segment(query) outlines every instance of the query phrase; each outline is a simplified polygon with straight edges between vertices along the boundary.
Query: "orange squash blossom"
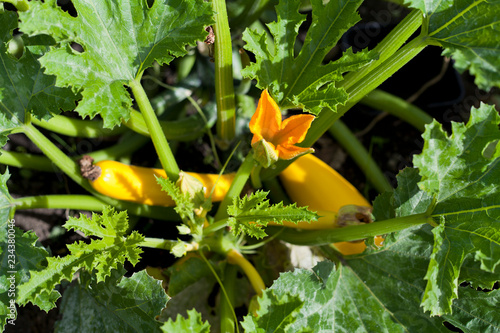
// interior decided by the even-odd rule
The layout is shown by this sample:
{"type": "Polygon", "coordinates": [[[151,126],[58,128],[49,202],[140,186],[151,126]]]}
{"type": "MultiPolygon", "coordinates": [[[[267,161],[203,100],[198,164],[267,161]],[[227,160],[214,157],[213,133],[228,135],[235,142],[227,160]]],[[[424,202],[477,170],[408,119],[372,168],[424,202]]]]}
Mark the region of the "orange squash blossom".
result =
{"type": "Polygon", "coordinates": [[[276,102],[272,99],[267,90],[263,90],[255,114],[253,115],[249,125],[250,131],[254,134],[251,143],[257,159],[266,168],[279,159],[288,160],[313,151],[315,149],[299,147],[294,145],[303,141],[310,126],[315,117],[309,114],[294,115],[282,121],[282,116],[279,108],[276,102]],[[262,154],[267,156],[263,159],[271,160],[269,163],[263,162],[262,154]]]}

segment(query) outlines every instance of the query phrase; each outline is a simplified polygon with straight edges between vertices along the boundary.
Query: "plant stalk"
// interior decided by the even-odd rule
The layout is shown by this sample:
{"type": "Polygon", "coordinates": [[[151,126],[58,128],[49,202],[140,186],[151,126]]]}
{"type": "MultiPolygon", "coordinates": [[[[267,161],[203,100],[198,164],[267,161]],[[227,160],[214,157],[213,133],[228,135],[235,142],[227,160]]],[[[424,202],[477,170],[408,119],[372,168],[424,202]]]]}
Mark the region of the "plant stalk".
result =
{"type": "Polygon", "coordinates": [[[95,211],[102,211],[104,207],[111,204],[118,210],[125,210],[132,215],[146,217],[160,220],[177,221],[181,220],[179,216],[172,207],[151,206],[129,202],[116,200],[112,199],[105,201],[89,195],[41,195],[28,197],[16,198],[13,202],[17,209],[33,209],[37,208],[52,209],[69,209],[95,211]]]}
{"type": "Polygon", "coordinates": [[[215,24],[214,28],[215,38],[214,48],[215,70],[215,86],[217,109],[217,121],[216,128],[218,137],[221,141],[219,144],[221,148],[226,149],[234,138],[235,132],[235,100],[232,69],[232,46],[225,0],[213,0],[212,2],[215,15],[215,24]]]}
{"type": "Polygon", "coordinates": [[[253,288],[257,295],[261,296],[263,291],[266,287],[261,276],[252,264],[240,253],[233,249],[227,254],[228,263],[236,265],[240,267],[243,271],[249,280],[253,288]]]}
{"type": "MultiPolygon", "coordinates": [[[[322,111],[313,123],[307,134],[305,139],[299,146],[308,147],[313,145],[333,124],[336,121],[365,96],[376,88],[417,55],[426,47],[425,37],[417,37],[394,54],[359,81],[351,85],[347,91],[349,98],[345,105],[339,105],[335,113],[328,110],[322,111]]],[[[279,161],[275,165],[275,169],[264,169],[260,179],[265,180],[276,176],[290,164],[293,160],[289,161],[279,161]]]]}
{"type": "Polygon", "coordinates": [[[179,177],[179,168],[158,120],[144,89],[138,80],[132,80],[129,84],[147,126],[157,153],[163,168],[165,171],[168,178],[175,182],[179,177]]]}
{"type": "Polygon", "coordinates": [[[55,115],[47,121],[43,120],[39,120],[33,117],[30,121],[35,125],[59,134],[74,137],[93,138],[97,138],[105,136],[112,136],[121,134],[126,131],[126,127],[122,126],[118,126],[112,129],[107,129],[103,128],[103,122],[98,120],[86,120],[66,117],[61,115],[55,115]]]}
{"type": "Polygon", "coordinates": [[[421,109],[410,103],[398,97],[384,91],[377,89],[375,89],[364,97],[360,102],[361,103],[374,108],[380,111],[384,111],[401,119],[408,123],[422,132],[425,132],[425,125],[432,122],[433,118],[426,113],[421,109]]]}
{"type": "Polygon", "coordinates": [[[53,144],[50,140],[31,124],[24,124],[21,129],[31,141],[36,144],[39,149],[62,171],[74,181],[85,189],[90,192],[94,192],[87,180],[82,177],[80,173],[80,169],[78,163],[65,154],[53,144]]]}
{"type": "Polygon", "coordinates": [[[236,323],[234,319],[234,307],[233,307],[235,295],[236,281],[237,268],[233,265],[227,265],[224,270],[223,282],[227,297],[220,297],[220,320],[221,332],[228,332],[226,333],[234,332],[236,323]]]}
{"type": "Polygon", "coordinates": [[[357,82],[395,53],[413,34],[416,31],[421,27],[423,19],[421,11],[418,9],[413,9],[378,45],[372,50],[380,55],[377,60],[364,67],[358,71],[349,73],[345,77],[344,81],[339,84],[348,90],[355,82],[357,82]]]}
{"type": "Polygon", "coordinates": [[[227,210],[228,206],[232,204],[234,199],[239,196],[243,189],[249,177],[254,166],[254,160],[252,151],[248,153],[248,154],[243,162],[239,168],[231,185],[226,195],[222,201],[215,216],[215,220],[216,222],[227,217],[227,210]]]}
{"type": "Polygon", "coordinates": [[[389,182],[368,152],[358,139],[342,121],[338,120],[330,127],[329,132],[340,144],[355,161],[358,166],[365,175],[367,179],[377,190],[380,194],[386,191],[392,191],[392,187],[389,182]]]}
{"type": "MultiPolygon", "coordinates": [[[[348,241],[354,241],[398,231],[414,226],[434,222],[428,213],[422,213],[408,216],[390,219],[378,222],[332,229],[328,230],[305,230],[286,228],[281,233],[278,238],[291,244],[307,246],[319,246],[337,242],[348,241]]],[[[277,232],[281,229],[273,226],[267,229],[269,234],[277,232]]]]}

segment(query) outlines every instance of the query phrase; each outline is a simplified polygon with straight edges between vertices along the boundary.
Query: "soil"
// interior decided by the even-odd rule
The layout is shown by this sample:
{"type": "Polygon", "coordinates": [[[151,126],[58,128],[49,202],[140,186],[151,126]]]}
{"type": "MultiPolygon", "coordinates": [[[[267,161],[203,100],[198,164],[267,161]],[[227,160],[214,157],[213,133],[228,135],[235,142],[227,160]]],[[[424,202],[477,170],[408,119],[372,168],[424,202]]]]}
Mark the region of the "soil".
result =
{"type": "MultiPolygon", "coordinates": [[[[471,105],[478,106],[480,102],[494,103],[495,92],[486,93],[477,89],[473,82],[473,78],[466,74],[458,75],[450,64],[444,75],[439,74],[446,63],[438,48],[429,48],[383,85],[382,88],[403,98],[409,98],[428,82],[437,78],[436,82],[413,101],[448,128],[451,120],[457,121],[466,120],[471,105]],[[427,68],[424,72],[420,68],[427,68]]],[[[389,180],[395,185],[395,177],[399,170],[411,164],[412,155],[420,153],[422,146],[421,133],[406,123],[392,116],[383,116],[380,112],[358,104],[341,119],[358,135],[361,141],[370,151],[389,180]]],[[[71,232],[65,232],[61,226],[69,216],[76,216],[83,212],[60,209],[35,209],[20,211],[15,214],[16,225],[25,230],[34,230],[42,245],[51,249],[52,253],[62,255],[66,253],[66,244],[82,239],[82,235],[71,232]]],[[[12,174],[8,184],[10,192],[14,197],[44,194],[79,194],[84,192],[61,172],[49,173],[30,170],[22,170],[12,167],[8,169],[12,174]]],[[[325,134],[315,145],[316,155],[333,167],[370,199],[374,199],[377,193],[366,181],[360,170],[353,161],[337,143],[329,136],[325,134]]],[[[19,309],[15,327],[8,325],[6,332],[41,333],[52,332],[59,315],[57,308],[47,314],[31,304],[19,309]]],[[[113,138],[109,141],[75,139],[44,132],[52,139],[59,139],[61,149],[71,155],[81,154],[85,149],[94,150],[101,149],[113,143],[113,138]]],[[[134,268],[135,272],[148,266],[166,266],[173,261],[173,257],[166,251],[145,249],[141,262],[134,268]]],[[[207,144],[196,141],[191,151],[203,153],[190,153],[183,157],[182,165],[196,165],[199,172],[203,167],[203,157],[211,151],[207,144]],[[192,157],[199,158],[193,161],[192,157]]],[[[38,154],[42,152],[22,134],[13,134],[4,149],[14,151],[21,151],[38,154]]],[[[388,10],[388,3],[381,6],[379,1],[367,1],[360,11],[365,18],[364,23],[373,22],[388,10]]],[[[165,226],[150,219],[141,218],[136,226],[143,234],[159,236],[166,234],[165,226]]],[[[153,156],[154,149],[151,144],[138,151],[139,155],[135,155],[132,162],[143,165],[153,156]]],[[[390,17],[385,25],[390,26],[400,18],[403,12],[399,11],[397,15],[390,17]]],[[[171,225],[169,232],[175,229],[171,225]]]]}

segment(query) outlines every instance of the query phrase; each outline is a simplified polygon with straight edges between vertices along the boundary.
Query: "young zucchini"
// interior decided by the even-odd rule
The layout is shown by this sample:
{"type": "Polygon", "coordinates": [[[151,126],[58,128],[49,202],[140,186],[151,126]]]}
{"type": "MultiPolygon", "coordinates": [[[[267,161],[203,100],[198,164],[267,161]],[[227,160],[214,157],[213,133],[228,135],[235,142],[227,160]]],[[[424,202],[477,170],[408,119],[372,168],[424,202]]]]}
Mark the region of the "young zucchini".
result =
{"type": "MultiPolygon", "coordinates": [[[[156,177],[168,178],[163,169],[157,169],[134,166],[124,164],[114,161],[106,160],[95,163],[101,170],[101,175],[93,181],[90,181],[91,186],[100,193],[116,199],[151,205],[164,206],[175,206],[174,202],[167,193],[161,190],[161,186],[156,182],[156,177]]],[[[205,196],[208,197],[214,185],[217,184],[212,195],[212,201],[222,201],[234,178],[234,174],[221,175],[220,179],[218,174],[203,174],[188,172],[187,173],[201,181],[205,188],[205,196]]]]}
{"type": "MultiPolygon", "coordinates": [[[[337,212],[344,206],[351,205],[355,205],[363,207],[370,207],[369,202],[359,193],[355,187],[351,184],[337,172],[322,161],[310,153],[299,158],[295,161],[280,174],[281,181],[291,200],[302,206],[307,206],[312,210],[316,210],[321,216],[321,211],[337,212]]],[[[361,253],[366,247],[364,241],[358,242],[340,242],[334,244],[339,251],[345,255],[361,253]]],[[[383,241],[383,237],[376,237],[377,246],[383,241]]],[[[312,221],[311,228],[316,224],[312,221]]],[[[333,228],[340,226],[334,224],[333,228]]]]}

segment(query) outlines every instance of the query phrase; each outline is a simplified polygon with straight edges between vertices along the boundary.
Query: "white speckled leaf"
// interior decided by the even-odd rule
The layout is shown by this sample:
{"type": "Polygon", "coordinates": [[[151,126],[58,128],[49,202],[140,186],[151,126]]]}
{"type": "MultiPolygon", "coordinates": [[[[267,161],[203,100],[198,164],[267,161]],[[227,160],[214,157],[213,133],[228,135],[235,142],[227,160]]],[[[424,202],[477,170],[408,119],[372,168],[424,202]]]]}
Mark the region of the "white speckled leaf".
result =
{"type": "Polygon", "coordinates": [[[104,127],[112,127],[120,123],[121,119],[128,119],[132,101],[125,87],[155,61],[161,64],[170,62],[173,58],[186,54],[186,45],[192,45],[198,40],[203,40],[207,33],[203,28],[212,23],[212,14],[210,4],[201,0],[192,1],[172,0],[157,0],[149,9],[145,0],[72,0],[77,12],[77,17],[73,17],[59,8],[55,0],[47,0],[43,3],[39,1],[30,2],[31,10],[20,14],[21,22],[20,26],[23,32],[33,35],[38,34],[48,34],[58,42],[58,46],[39,60],[48,73],[57,75],[57,85],[63,87],[70,86],[77,90],[82,90],[83,98],[76,110],[83,116],[93,117],[99,113],[104,118],[104,127]],[[70,45],[74,41],[83,47],[82,53],[73,50],[70,45]]]}

